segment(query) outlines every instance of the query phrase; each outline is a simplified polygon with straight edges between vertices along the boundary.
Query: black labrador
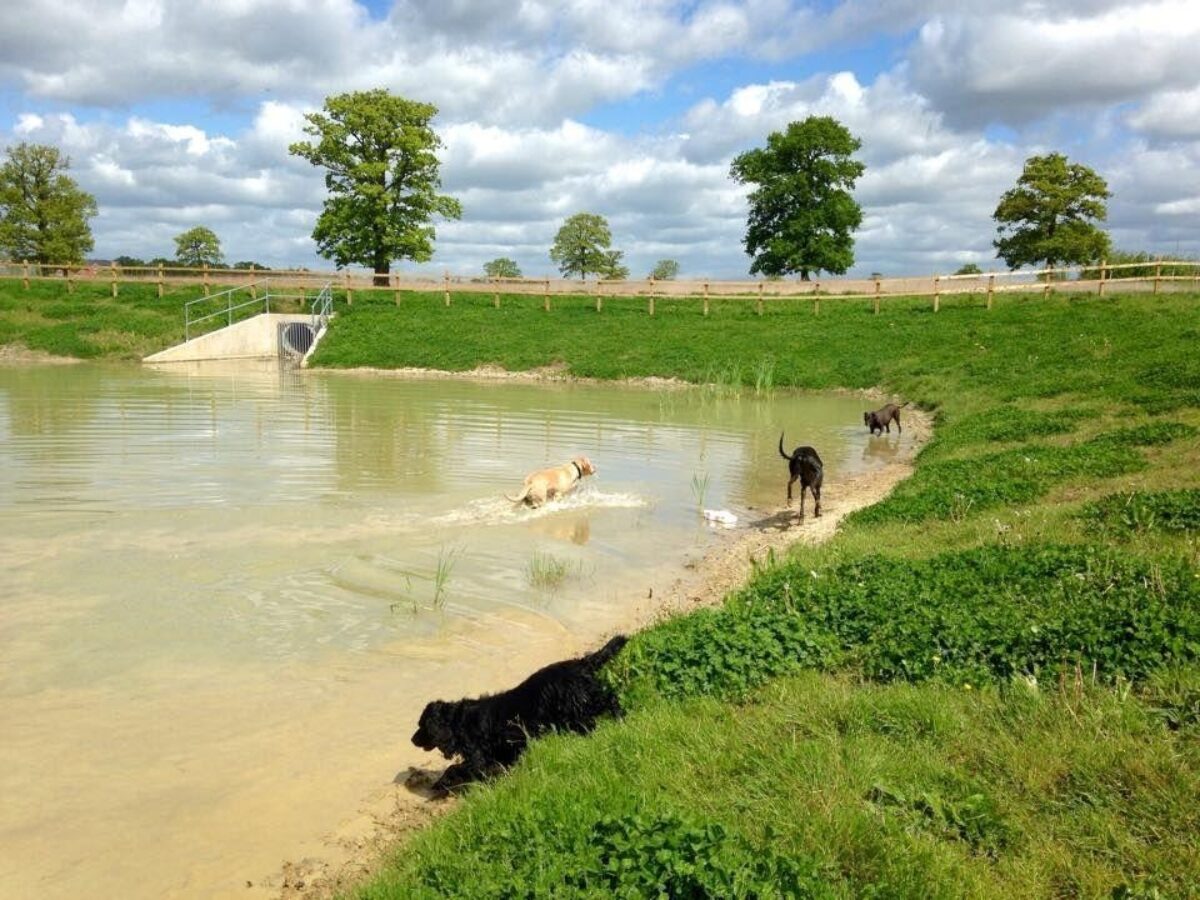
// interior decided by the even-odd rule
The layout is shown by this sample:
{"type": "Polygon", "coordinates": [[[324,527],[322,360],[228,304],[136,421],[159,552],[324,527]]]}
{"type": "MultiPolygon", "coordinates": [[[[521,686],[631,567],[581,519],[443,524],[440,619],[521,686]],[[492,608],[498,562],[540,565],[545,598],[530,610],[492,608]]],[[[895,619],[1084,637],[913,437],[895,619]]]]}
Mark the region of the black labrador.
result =
{"type": "Polygon", "coordinates": [[[431,788],[441,795],[469,782],[491,777],[515,763],[531,739],[552,730],[590,733],[600,715],[623,715],[617,696],[598,676],[599,669],[619,652],[629,638],[618,634],[599,650],[580,658],[556,662],[537,671],[518,686],[498,694],[451,701],[432,701],[425,707],[411,742],[425,750],[439,750],[448,758],[459,756],[462,761],[451,765],[431,788]]]}
{"type": "Polygon", "coordinates": [[[779,454],[789,462],[789,480],[787,486],[787,501],[791,504],[793,485],[798,479],[801,483],[800,498],[800,518],[804,517],[805,488],[809,488],[815,501],[815,517],[821,517],[821,490],[823,479],[823,463],[816,450],[809,446],[798,446],[790,456],[784,451],[784,436],[781,432],[779,443],[779,454]]]}

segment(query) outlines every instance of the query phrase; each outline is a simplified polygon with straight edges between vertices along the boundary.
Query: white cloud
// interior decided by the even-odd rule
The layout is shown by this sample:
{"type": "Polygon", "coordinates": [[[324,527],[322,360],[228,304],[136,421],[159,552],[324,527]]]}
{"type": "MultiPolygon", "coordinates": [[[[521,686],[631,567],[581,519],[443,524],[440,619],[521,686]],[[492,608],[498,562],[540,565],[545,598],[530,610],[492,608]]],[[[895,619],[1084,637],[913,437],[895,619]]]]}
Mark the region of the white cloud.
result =
{"type": "Polygon", "coordinates": [[[1074,9],[1058,4],[1025,3],[1017,8],[999,7],[987,15],[948,12],[926,21],[908,57],[913,85],[956,121],[1022,123],[1073,106],[1100,108],[1142,97],[1151,92],[1194,85],[1200,82],[1200,57],[1194,51],[1200,35],[1200,19],[1191,0],[1161,0],[1149,3],[1128,3],[1093,9],[1074,9]]]}

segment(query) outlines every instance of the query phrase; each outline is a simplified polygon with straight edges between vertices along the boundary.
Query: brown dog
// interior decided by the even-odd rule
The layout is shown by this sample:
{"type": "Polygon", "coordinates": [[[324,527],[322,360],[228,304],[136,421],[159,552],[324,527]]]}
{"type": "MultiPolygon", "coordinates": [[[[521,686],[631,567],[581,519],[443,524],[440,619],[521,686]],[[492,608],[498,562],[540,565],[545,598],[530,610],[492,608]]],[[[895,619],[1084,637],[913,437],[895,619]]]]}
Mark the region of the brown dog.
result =
{"type": "Polygon", "coordinates": [[[514,497],[507,498],[514,503],[523,502],[531,506],[536,507],[553,498],[562,496],[571,491],[582,478],[596,473],[596,469],[586,456],[576,456],[567,464],[537,471],[525,477],[522,493],[514,497]]]}
{"type": "Polygon", "coordinates": [[[890,422],[895,421],[898,433],[902,433],[900,418],[900,410],[909,404],[906,403],[899,405],[889,403],[880,409],[872,412],[863,412],[864,424],[868,426],[871,434],[882,433],[886,430],[890,434],[890,422]]]}

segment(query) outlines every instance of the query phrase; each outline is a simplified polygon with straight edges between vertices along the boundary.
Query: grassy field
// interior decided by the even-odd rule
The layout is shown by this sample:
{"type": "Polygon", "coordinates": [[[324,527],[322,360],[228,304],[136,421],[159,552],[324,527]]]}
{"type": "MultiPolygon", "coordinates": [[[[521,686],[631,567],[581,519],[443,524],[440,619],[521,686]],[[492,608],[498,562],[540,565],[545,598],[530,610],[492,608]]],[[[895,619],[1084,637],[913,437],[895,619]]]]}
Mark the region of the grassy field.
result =
{"type": "MultiPolygon", "coordinates": [[[[763,562],[754,578],[720,607],[681,617],[638,635],[608,670],[630,715],[587,736],[539,740],[509,776],[471,790],[458,809],[396,849],[383,871],[354,893],[361,897],[1200,897],[1200,354],[1200,296],[999,297],[992,312],[977,298],[945,298],[936,315],[926,301],[890,300],[876,317],[869,302],[824,300],[819,317],[808,302],[773,303],[758,317],[751,302],[715,302],[705,318],[698,301],[660,303],[653,319],[641,301],[558,299],[547,314],[537,298],[457,296],[448,310],[439,295],[356,294],[317,353],[317,365],[467,369],[487,362],[515,370],[555,365],[585,377],[670,376],[733,387],[884,388],[934,413],[937,433],[919,455],[915,474],[884,501],[849,517],[833,541],[763,562]]],[[[14,339],[9,309],[0,306],[0,342],[14,339]]]]}
{"type": "MultiPolygon", "coordinates": [[[[159,298],[154,283],[120,284],[118,297],[113,299],[108,281],[78,281],[70,293],[62,281],[31,281],[27,290],[19,279],[0,279],[0,345],[18,345],[53,355],[86,359],[135,360],[184,340],[183,304],[204,296],[200,286],[165,283],[164,297],[159,298]]],[[[298,303],[272,303],[272,312],[298,312],[298,303]]],[[[262,311],[261,306],[234,314],[236,320],[262,311]]],[[[223,306],[224,300],[214,301],[211,312],[223,306]]],[[[208,324],[216,328],[226,322],[220,318],[208,324]]],[[[215,284],[210,290],[215,293],[229,286],[215,284]]],[[[192,330],[193,335],[207,329],[192,330]]]]}

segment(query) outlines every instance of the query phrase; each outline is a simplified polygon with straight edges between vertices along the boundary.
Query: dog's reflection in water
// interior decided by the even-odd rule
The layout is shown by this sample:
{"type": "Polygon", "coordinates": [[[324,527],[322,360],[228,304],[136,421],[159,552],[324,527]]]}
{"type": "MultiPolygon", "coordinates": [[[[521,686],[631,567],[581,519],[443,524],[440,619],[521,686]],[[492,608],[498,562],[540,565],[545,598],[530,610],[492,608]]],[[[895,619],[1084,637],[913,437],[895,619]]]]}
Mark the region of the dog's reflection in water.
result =
{"type": "Polygon", "coordinates": [[[530,528],[539,533],[561,541],[568,542],[582,546],[590,540],[590,518],[586,515],[556,515],[530,522],[530,528]]]}
{"type": "Polygon", "coordinates": [[[892,459],[898,454],[900,447],[900,440],[899,436],[892,438],[880,435],[872,435],[868,439],[863,449],[863,458],[881,459],[886,461],[892,459]]]}

